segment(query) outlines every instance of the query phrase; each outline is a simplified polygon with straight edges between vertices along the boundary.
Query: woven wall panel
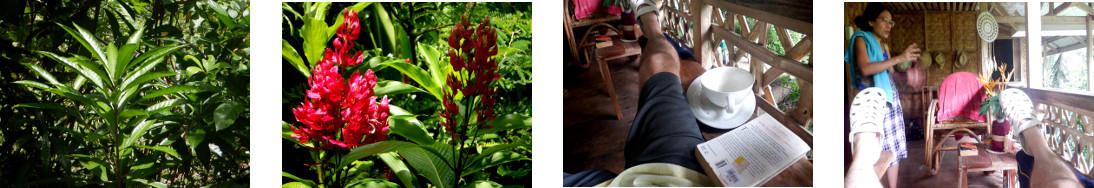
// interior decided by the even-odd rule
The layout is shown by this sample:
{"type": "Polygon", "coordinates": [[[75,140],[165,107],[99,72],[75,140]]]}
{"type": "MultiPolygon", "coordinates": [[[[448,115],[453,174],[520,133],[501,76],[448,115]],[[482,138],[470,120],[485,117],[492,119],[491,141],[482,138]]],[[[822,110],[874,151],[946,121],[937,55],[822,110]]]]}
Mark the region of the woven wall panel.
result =
{"type": "Polygon", "coordinates": [[[895,54],[901,54],[910,44],[916,44],[922,50],[925,46],[923,15],[923,11],[907,11],[905,12],[900,12],[893,15],[896,26],[891,29],[892,35],[890,38],[892,42],[891,51],[895,54]]]}
{"type": "Polygon", "coordinates": [[[976,28],[976,18],[977,14],[974,12],[959,12],[953,14],[952,21],[952,26],[954,31],[953,35],[955,44],[953,45],[954,50],[967,51],[976,51],[979,45],[980,40],[976,28]]]}
{"type": "Polygon", "coordinates": [[[926,50],[931,52],[942,51],[949,51],[953,49],[951,46],[951,27],[950,20],[951,14],[944,12],[928,11],[925,16],[925,24],[927,41],[926,50]]]}

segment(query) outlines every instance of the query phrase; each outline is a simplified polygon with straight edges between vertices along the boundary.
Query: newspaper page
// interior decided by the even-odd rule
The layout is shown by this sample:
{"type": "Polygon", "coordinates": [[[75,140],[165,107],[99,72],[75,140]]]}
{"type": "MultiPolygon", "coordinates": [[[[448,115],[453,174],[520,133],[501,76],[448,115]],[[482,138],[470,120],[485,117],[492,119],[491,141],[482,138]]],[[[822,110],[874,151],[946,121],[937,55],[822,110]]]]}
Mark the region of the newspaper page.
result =
{"type": "Polygon", "coordinates": [[[804,156],[810,149],[808,145],[792,132],[770,116],[768,113],[743,125],[738,128],[706,142],[698,145],[697,152],[707,169],[707,175],[719,180],[723,186],[757,186],[766,182],[804,156]]]}

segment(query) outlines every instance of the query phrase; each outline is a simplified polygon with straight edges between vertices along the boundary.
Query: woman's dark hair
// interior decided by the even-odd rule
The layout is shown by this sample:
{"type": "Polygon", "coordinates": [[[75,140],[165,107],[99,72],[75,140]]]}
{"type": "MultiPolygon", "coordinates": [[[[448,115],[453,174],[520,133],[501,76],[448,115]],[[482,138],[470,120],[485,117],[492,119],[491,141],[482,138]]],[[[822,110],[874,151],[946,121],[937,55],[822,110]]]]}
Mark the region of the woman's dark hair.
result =
{"type": "Polygon", "coordinates": [[[862,14],[854,19],[855,25],[864,31],[873,31],[873,27],[869,25],[869,22],[877,19],[880,14],[885,11],[890,11],[888,7],[878,2],[869,2],[866,7],[862,14]]]}

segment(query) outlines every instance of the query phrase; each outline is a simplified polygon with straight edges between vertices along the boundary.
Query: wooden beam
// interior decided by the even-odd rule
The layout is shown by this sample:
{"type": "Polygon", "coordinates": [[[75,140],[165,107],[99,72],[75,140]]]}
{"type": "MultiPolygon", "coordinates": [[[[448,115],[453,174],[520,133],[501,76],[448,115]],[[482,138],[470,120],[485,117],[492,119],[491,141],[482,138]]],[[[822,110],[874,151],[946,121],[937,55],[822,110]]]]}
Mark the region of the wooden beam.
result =
{"type": "Polygon", "coordinates": [[[750,31],[750,35],[748,36],[748,40],[755,43],[755,42],[759,42],[759,37],[762,36],[766,36],[767,34],[769,24],[765,22],[756,20],[756,24],[752,31],[750,31]]]}
{"type": "Polygon", "coordinates": [[[741,33],[739,33],[743,36],[750,36],[751,28],[745,18],[744,15],[738,14],[737,13],[736,17],[741,29],[741,33]]]}
{"type": "Polygon", "coordinates": [[[812,53],[812,36],[806,36],[793,47],[786,51],[786,57],[796,60],[800,61],[808,54],[812,53]]]}
{"type": "Polygon", "coordinates": [[[1051,14],[1054,16],[1058,15],[1064,10],[1067,8],[1069,8],[1071,4],[1070,2],[1064,2],[1064,3],[1052,9],[1051,14]]]}
{"type": "Polygon", "coordinates": [[[1060,47],[1055,47],[1050,50],[1047,51],[1046,55],[1051,55],[1070,51],[1085,48],[1087,47],[1087,45],[1080,43],[1076,43],[1071,45],[1060,47]]]}
{"type": "MultiPolygon", "coordinates": [[[[1040,22],[1048,25],[1067,24],[1084,24],[1085,20],[1085,16],[1042,16],[1040,22]]],[[[1026,24],[1027,17],[1023,16],[1001,16],[999,17],[995,17],[998,23],[1003,24],[1026,24]]]]}
{"type": "Polygon", "coordinates": [[[792,42],[791,44],[791,38],[787,30],[781,27],[777,26],[775,26],[775,31],[776,33],[781,46],[784,50],[784,53],[788,51],[790,49],[794,47],[792,42]]]}
{"type": "Polygon", "coordinates": [[[783,70],[795,77],[812,84],[812,67],[790,58],[778,55],[768,49],[751,42],[741,36],[715,26],[712,30],[714,34],[724,38],[732,45],[736,46],[743,51],[750,54],[751,58],[757,58],[766,64],[770,65],[774,68],[778,68],[783,70]]]}
{"type": "Polygon", "coordinates": [[[791,30],[808,35],[812,33],[813,24],[812,21],[812,2],[805,3],[800,1],[780,0],[772,0],[761,3],[756,3],[746,2],[742,0],[736,1],[714,0],[694,0],[704,2],[717,8],[748,16],[759,21],[762,21],[785,27],[791,30]]]}
{"type": "Polygon", "coordinates": [[[1084,3],[1073,3],[1072,6],[1077,8],[1085,12],[1089,15],[1094,15],[1094,9],[1090,8],[1092,7],[1084,3]]]}

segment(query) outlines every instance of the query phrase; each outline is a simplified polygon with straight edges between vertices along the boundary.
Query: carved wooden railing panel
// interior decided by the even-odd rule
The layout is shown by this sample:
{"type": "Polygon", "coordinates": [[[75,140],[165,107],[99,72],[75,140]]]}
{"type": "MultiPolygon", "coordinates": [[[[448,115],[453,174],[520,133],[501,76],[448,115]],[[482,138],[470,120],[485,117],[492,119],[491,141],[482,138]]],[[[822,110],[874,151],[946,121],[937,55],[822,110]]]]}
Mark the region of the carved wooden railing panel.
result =
{"type": "Polygon", "coordinates": [[[660,10],[663,30],[676,40],[683,47],[691,49],[699,62],[706,68],[729,65],[743,68],[752,72],[757,81],[753,89],[757,93],[758,107],[771,115],[812,146],[812,135],[805,126],[811,124],[812,116],[812,65],[801,63],[812,51],[812,4],[794,1],[773,0],[761,3],[749,1],[731,0],[666,0],[660,10]],[[771,84],[783,75],[789,75],[799,85],[800,93],[798,104],[787,110],[780,109],[772,95],[771,84]],[[767,48],[767,44],[777,43],[785,49],[782,55],[767,48]],[[795,42],[791,37],[792,33],[799,33],[805,36],[795,42]],[[775,30],[777,37],[768,37],[771,29],[775,30]],[[747,24],[746,18],[754,19],[755,23],[751,25],[747,24]],[[734,32],[734,25],[740,25],[741,32],[734,32]]]}
{"type": "Polygon", "coordinates": [[[1044,127],[1044,133],[1051,150],[1089,178],[1094,172],[1094,125],[1090,122],[1094,114],[1094,94],[1052,89],[1038,89],[1020,88],[1030,96],[1034,103],[1037,116],[1042,120],[1044,127]]]}

